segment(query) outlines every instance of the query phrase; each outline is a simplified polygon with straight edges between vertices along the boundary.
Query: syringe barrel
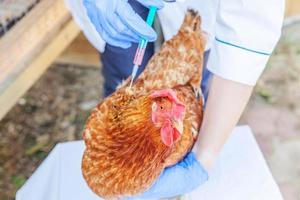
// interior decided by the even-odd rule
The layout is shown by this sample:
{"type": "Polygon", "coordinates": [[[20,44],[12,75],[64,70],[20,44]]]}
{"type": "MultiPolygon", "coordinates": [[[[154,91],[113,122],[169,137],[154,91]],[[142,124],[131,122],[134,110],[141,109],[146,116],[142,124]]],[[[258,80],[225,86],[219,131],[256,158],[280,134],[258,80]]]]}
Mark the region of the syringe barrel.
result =
{"type": "MultiPolygon", "coordinates": [[[[145,52],[147,45],[148,41],[146,39],[142,38],[137,49],[134,59],[133,63],[136,65],[140,66],[142,63],[145,52]]],[[[153,26],[152,25],[154,21],[155,16],[157,9],[156,7],[150,6],[150,9],[147,17],[146,22],[149,26],[153,26]]]]}
{"type": "Polygon", "coordinates": [[[136,65],[140,66],[142,63],[146,48],[138,48],[135,55],[133,63],[136,65]]]}

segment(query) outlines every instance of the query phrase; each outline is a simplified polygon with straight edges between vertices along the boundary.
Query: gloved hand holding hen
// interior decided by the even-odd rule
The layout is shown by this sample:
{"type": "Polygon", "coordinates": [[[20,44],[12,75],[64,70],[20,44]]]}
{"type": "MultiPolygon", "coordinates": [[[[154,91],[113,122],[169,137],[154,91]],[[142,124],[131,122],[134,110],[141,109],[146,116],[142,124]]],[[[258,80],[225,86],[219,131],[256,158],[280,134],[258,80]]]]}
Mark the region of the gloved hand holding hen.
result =
{"type": "Polygon", "coordinates": [[[155,192],[161,197],[165,197],[182,192],[189,192],[188,188],[180,189],[174,193],[169,191],[172,175],[174,180],[183,181],[187,178],[183,171],[191,166],[191,170],[196,170],[194,180],[200,175],[198,185],[207,179],[207,174],[190,152],[197,138],[202,121],[203,113],[203,100],[200,87],[205,41],[204,35],[201,29],[200,15],[192,11],[188,11],[178,34],[164,44],[159,52],[153,56],[146,68],[130,89],[129,86],[130,77],[113,94],[102,101],[90,114],[83,132],[83,136],[86,146],[82,162],[82,172],[87,183],[94,192],[105,199],[113,199],[140,195],[146,198],[158,197],[155,192]],[[173,176],[170,172],[178,174],[173,176]],[[183,159],[188,154],[187,158],[183,159]]]}

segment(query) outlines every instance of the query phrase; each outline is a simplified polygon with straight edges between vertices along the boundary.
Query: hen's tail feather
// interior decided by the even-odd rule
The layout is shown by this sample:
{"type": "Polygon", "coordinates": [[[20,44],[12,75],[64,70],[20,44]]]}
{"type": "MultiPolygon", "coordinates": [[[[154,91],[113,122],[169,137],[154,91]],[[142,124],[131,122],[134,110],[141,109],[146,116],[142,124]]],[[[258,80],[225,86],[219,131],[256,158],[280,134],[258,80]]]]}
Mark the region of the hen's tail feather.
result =
{"type": "MultiPolygon", "coordinates": [[[[192,45],[197,51],[199,54],[199,58],[200,56],[203,61],[203,55],[205,48],[206,38],[204,33],[201,29],[201,18],[198,12],[192,9],[189,9],[186,14],[181,28],[181,32],[186,38],[187,36],[192,44],[192,45]]],[[[201,90],[200,85],[202,78],[202,69],[203,65],[201,64],[194,75],[190,80],[189,82],[193,88],[197,97],[202,96],[201,94],[201,90]]]]}
{"type": "Polygon", "coordinates": [[[189,29],[192,28],[192,31],[201,31],[201,18],[198,12],[192,9],[188,9],[188,10],[185,16],[184,21],[182,25],[182,28],[188,27],[189,29]]]}

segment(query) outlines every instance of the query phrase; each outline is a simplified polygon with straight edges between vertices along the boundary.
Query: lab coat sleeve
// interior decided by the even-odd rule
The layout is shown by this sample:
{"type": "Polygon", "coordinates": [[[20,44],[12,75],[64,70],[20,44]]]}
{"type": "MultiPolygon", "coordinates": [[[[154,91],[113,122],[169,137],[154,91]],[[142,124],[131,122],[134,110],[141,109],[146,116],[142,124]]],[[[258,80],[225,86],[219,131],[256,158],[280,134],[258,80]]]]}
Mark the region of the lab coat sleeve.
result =
{"type": "Polygon", "coordinates": [[[99,52],[103,52],[105,48],[105,42],[98,33],[88,17],[85,8],[83,4],[83,0],[65,0],[65,4],[66,6],[70,11],[75,21],[81,29],[88,40],[99,52]]]}
{"type": "Polygon", "coordinates": [[[284,14],[284,0],[220,0],[216,19],[215,38],[212,45],[207,67],[214,74],[226,79],[249,85],[255,85],[259,77],[263,71],[270,56],[281,34],[282,23],[284,14]]]}

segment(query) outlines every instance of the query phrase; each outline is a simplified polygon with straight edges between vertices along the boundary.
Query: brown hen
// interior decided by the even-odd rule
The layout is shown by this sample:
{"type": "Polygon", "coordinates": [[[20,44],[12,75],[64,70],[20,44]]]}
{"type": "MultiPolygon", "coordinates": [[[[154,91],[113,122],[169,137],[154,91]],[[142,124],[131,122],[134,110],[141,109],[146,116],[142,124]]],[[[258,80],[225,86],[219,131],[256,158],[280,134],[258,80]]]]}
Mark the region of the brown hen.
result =
{"type": "Polygon", "coordinates": [[[86,123],[83,135],[86,146],[82,162],[82,173],[89,187],[97,194],[106,199],[116,199],[141,193],[147,190],[159,176],[164,168],[175,164],[183,158],[191,149],[196,139],[202,120],[202,108],[203,104],[200,87],[205,39],[200,27],[201,23],[200,16],[192,11],[188,11],[186,15],[182,26],[177,35],[163,45],[159,53],[154,55],[144,71],[136,81],[131,89],[128,85],[129,79],[114,93],[99,104],[91,113],[86,123]]]}

